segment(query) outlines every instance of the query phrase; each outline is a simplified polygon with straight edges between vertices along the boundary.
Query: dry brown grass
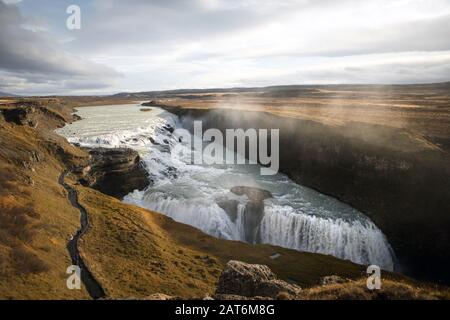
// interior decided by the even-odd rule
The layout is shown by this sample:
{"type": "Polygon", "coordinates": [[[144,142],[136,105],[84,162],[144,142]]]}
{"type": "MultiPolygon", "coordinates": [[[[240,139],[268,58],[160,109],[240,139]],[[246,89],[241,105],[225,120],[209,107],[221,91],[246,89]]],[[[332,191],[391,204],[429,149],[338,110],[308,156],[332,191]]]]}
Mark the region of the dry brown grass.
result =
{"type": "Polygon", "coordinates": [[[35,183],[32,187],[24,185],[24,182],[20,180],[12,182],[8,180],[9,190],[14,193],[0,196],[0,299],[10,299],[89,298],[85,290],[68,290],[65,285],[66,277],[65,270],[71,263],[66,247],[66,242],[69,234],[75,231],[79,222],[78,213],[67,204],[58,187],[56,180],[49,183],[43,176],[57,179],[58,168],[40,168],[36,165],[36,171],[30,175],[35,183]],[[10,188],[12,184],[16,191],[10,188]]]}
{"type": "Polygon", "coordinates": [[[214,93],[191,95],[187,98],[182,95],[175,95],[169,98],[157,99],[163,103],[172,106],[179,106],[183,108],[203,109],[222,108],[252,111],[265,111],[276,115],[315,121],[334,126],[339,126],[354,122],[373,125],[381,125],[394,128],[406,129],[412,136],[431,146],[439,146],[443,138],[447,139],[450,135],[450,93],[446,90],[432,88],[420,90],[416,88],[371,88],[350,90],[341,88],[329,89],[314,89],[295,92],[283,91],[263,94],[247,93],[232,94],[214,93]]]}
{"type": "Polygon", "coordinates": [[[60,161],[48,146],[48,141],[53,139],[56,144],[61,143],[61,153],[72,148],[62,142],[50,131],[44,127],[35,129],[6,122],[0,117],[0,191],[0,299],[84,299],[89,297],[85,290],[68,290],[66,286],[66,269],[71,263],[66,245],[69,235],[75,232],[79,225],[79,212],[70,205],[62,188],[58,183],[58,177],[63,168],[60,161]]]}
{"type": "MultiPolygon", "coordinates": [[[[10,258],[18,275],[33,273],[40,273],[48,270],[48,265],[25,246],[32,244],[34,237],[37,232],[36,224],[41,215],[34,210],[33,203],[29,200],[30,192],[27,188],[20,186],[17,180],[17,176],[7,168],[0,168],[0,245],[10,249],[10,258]],[[17,193],[23,196],[20,198],[16,197],[17,193]]],[[[5,256],[1,261],[8,261],[5,256]]]]}
{"type": "Polygon", "coordinates": [[[396,280],[396,281],[387,279],[382,281],[382,285],[380,290],[368,290],[366,284],[366,279],[360,279],[356,281],[351,281],[339,284],[334,284],[319,286],[304,290],[298,298],[306,300],[423,300],[450,299],[450,290],[447,288],[441,288],[429,286],[413,284],[403,281],[396,280]]]}

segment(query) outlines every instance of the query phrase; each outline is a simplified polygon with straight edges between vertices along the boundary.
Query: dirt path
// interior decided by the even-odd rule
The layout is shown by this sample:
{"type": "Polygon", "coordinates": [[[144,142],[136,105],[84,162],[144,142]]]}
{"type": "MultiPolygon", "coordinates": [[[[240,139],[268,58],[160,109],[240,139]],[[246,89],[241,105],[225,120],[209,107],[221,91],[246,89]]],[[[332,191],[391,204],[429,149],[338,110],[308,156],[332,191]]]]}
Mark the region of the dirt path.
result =
{"type": "Polygon", "coordinates": [[[89,227],[89,221],[87,212],[84,207],[79,204],[78,199],[78,195],[75,189],[69,185],[65,183],[65,177],[68,172],[63,172],[59,178],[59,183],[65,188],[68,193],[68,197],[73,207],[79,210],[80,214],[80,228],[67,244],[67,247],[71,257],[73,264],[79,266],[81,270],[81,279],[89,294],[94,299],[98,299],[106,296],[105,292],[101,286],[86,266],[78,250],[78,240],[85,234],[89,227]]]}

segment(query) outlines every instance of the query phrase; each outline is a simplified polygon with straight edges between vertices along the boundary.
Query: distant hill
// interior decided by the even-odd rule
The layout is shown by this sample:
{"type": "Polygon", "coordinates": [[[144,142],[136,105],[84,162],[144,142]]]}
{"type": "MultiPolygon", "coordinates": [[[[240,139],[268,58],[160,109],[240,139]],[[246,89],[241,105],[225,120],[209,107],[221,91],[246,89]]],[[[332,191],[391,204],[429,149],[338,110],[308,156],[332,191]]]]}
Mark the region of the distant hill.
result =
{"type": "Polygon", "coordinates": [[[113,95],[111,97],[120,98],[162,98],[176,95],[197,94],[229,93],[252,93],[279,94],[294,93],[298,94],[319,89],[350,90],[373,90],[381,88],[391,90],[401,89],[404,90],[427,90],[431,89],[436,90],[450,90],[450,82],[442,82],[440,83],[418,84],[340,84],[318,85],[284,85],[260,87],[245,87],[223,88],[195,89],[187,89],[165,90],[155,91],[133,92],[124,92],[113,95]]]}
{"type": "Polygon", "coordinates": [[[16,95],[8,93],[2,92],[0,92],[0,97],[16,97],[16,95]]]}

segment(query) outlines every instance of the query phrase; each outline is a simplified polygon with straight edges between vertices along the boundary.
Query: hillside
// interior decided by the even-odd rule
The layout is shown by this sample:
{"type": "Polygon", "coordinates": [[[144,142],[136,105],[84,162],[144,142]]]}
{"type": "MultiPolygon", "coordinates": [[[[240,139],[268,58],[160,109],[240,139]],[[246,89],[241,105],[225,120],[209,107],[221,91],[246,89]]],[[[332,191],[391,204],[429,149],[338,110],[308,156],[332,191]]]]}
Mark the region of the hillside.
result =
{"type": "Polygon", "coordinates": [[[0,90],[0,97],[16,97],[16,95],[4,92],[1,92],[0,90]]]}
{"type": "MultiPolygon", "coordinates": [[[[71,263],[66,247],[66,243],[69,237],[77,228],[79,224],[78,212],[68,202],[63,189],[58,183],[58,177],[65,165],[62,158],[81,159],[86,155],[81,151],[71,147],[66,141],[53,134],[50,130],[64,123],[62,119],[71,120],[71,116],[55,104],[50,104],[45,108],[34,109],[33,121],[37,121],[37,128],[6,121],[4,116],[6,107],[2,108],[0,119],[0,174],[1,178],[0,199],[0,296],[4,299],[20,298],[25,299],[47,299],[54,298],[67,299],[71,298],[82,299],[90,298],[85,291],[68,291],[65,285],[66,269],[71,263]]],[[[27,105],[30,111],[39,105],[27,105]]]]}

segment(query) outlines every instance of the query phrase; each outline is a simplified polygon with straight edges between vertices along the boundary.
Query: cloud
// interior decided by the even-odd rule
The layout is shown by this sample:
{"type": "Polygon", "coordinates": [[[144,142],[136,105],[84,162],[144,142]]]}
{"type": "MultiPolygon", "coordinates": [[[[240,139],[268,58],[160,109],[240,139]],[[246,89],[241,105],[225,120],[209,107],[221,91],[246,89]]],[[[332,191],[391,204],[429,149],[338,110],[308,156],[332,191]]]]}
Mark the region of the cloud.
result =
{"type": "Polygon", "coordinates": [[[241,82],[254,82],[261,85],[293,83],[302,84],[332,84],[347,83],[351,84],[358,83],[362,84],[417,83],[428,83],[448,81],[450,72],[450,51],[436,52],[422,52],[417,52],[388,53],[376,54],[368,54],[355,56],[337,57],[322,57],[320,63],[310,65],[306,64],[289,72],[282,72],[275,70],[262,76],[256,74],[250,79],[242,78],[241,82]]]}
{"type": "Polygon", "coordinates": [[[155,89],[172,87],[246,85],[281,83],[342,82],[404,82],[408,79],[425,83],[433,79],[447,79],[445,60],[438,60],[443,65],[431,69],[419,79],[411,68],[420,68],[426,61],[428,52],[442,52],[447,56],[450,49],[450,5],[448,1],[435,0],[432,4],[422,1],[358,1],[354,0],[336,1],[327,0],[315,1],[260,1],[252,0],[230,1],[131,1],[97,0],[97,11],[85,24],[85,28],[70,45],[81,50],[89,49],[99,60],[114,65],[125,73],[130,75],[124,84],[128,90],[141,89],[148,85],[155,89]],[[425,58],[419,62],[397,68],[387,59],[396,56],[400,59],[411,54],[425,58]],[[329,66],[328,61],[347,64],[341,71],[329,66]],[[106,41],[98,43],[99,34],[106,41]],[[148,75],[158,75],[156,80],[148,75]],[[377,60],[378,68],[372,65],[377,60]],[[146,71],[148,81],[144,81],[146,71]]]}
{"type": "Polygon", "coordinates": [[[347,0],[343,1],[317,0],[264,1],[242,0],[145,1],[141,0],[120,1],[114,0],[97,0],[94,7],[85,10],[87,15],[83,20],[84,26],[73,43],[73,49],[107,52],[114,54],[123,49],[137,53],[151,49],[157,53],[187,47],[196,47],[197,51],[220,51],[227,54],[231,51],[240,56],[247,54],[261,56],[271,54],[296,55],[300,54],[347,55],[351,52],[359,54],[364,53],[421,50],[449,50],[450,2],[438,0],[432,2],[420,1],[389,1],[385,0],[369,1],[347,0]]]}
{"type": "Polygon", "coordinates": [[[108,88],[121,75],[112,68],[84,59],[61,49],[56,41],[52,40],[49,34],[39,28],[30,28],[30,21],[23,17],[16,5],[9,5],[1,1],[0,2],[0,88],[10,90],[19,93],[31,91],[35,93],[49,93],[58,91],[62,88],[70,92],[72,88],[78,90],[98,88],[108,88]]]}
{"type": "Polygon", "coordinates": [[[72,33],[65,29],[65,7],[72,1],[60,0],[56,6],[52,0],[42,0],[38,2],[22,1],[18,6],[27,16],[26,21],[15,6],[9,6],[9,13],[0,21],[0,79],[8,79],[24,92],[28,90],[52,92],[82,91],[84,86],[95,92],[154,90],[175,88],[245,86],[299,83],[396,83],[442,81],[448,80],[448,58],[450,54],[450,0],[425,1],[421,0],[284,0],[191,0],[127,0],[78,0],[82,16],[82,29],[72,33]]]}

